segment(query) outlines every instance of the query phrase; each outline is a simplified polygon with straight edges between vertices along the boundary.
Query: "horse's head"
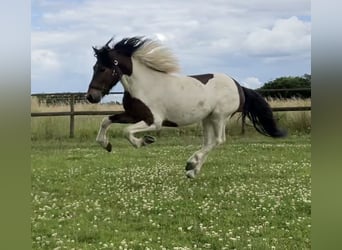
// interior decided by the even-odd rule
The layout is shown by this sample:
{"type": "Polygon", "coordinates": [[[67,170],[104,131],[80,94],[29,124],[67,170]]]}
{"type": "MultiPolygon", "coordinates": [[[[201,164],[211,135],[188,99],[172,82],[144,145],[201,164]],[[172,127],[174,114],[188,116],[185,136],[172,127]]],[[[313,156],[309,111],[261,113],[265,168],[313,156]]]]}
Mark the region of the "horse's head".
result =
{"type": "Polygon", "coordinates": [[[132,71],[132,63],[130,57],[129,57],[110,47],[109,44],[112,40],[111,38],[101,49],[93,48],[97,60],[93,68],[93,74],[88,90],[86,97],[88,101],[92,103],[96,103],[100,102],[103,97],[108,94],[111,89],[119,82],[123,74],[127,74],[130,75],[132,71]]]}

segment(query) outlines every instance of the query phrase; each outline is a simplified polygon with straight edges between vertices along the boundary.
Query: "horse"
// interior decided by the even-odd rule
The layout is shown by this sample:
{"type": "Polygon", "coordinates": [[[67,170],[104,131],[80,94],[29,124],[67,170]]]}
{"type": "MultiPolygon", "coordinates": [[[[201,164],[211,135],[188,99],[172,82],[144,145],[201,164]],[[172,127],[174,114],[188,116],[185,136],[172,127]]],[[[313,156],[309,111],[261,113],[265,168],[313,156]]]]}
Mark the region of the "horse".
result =
{"type": "Polygon", "coordinates": [[[186,163],[185,169],[187,177],[194,178],[198,175],[210,151],[226,141],[226,122],[237,112],[241,112],[243,118],[248,117],[257,131],[264,135],[276,138],[285,137],[288,132],[278,127],[270,106],[264,98],[254,90],[242,86],[234,79],[224,73],[210,73],[186,76],[179,73],[180,69],[177,59],[169,49],[156,40],[139,36],[124,38],[111,46],[112,38],[101,48],[92,47],[97,61],[93,67],[93,75],[89,84],[86,99],[91,103],[99,103],[120,80],[124,89],[123,102],[124,112],[106,117],[102,121],[96,140],[103,148],[110,152],[113,148],[106,135],[106,133],[111,124],[116,123],[131,124],[124,128],[123,134],[134,147],[138,148],[155,142],[155,138],[148,135],[136,138],[135,134],[139,132],[157,131],[165,127],[179,127],[201,122],[203,130],[203,144],[201,148],[190,156],[186,163]]]}

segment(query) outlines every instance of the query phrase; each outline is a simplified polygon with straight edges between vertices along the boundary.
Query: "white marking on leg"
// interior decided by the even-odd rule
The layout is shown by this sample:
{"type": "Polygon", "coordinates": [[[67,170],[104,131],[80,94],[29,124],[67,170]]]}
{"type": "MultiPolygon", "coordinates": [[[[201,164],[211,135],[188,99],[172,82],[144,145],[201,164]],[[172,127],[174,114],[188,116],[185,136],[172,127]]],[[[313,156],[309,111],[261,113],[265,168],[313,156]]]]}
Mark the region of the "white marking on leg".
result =
{"type": "Polygon", "coordinates": [[[214,139],[214,128],[213,128],[211,120],[208,118],[207,118],[202,121],[203,133],[203,146],[206,145],[208,145],[212,143],[214,139]]]}
{"type": "Polygon", "coordinates": [[[190,170],[186,171],[186,175],[187,177],[192,179],[195,178],[195,177],[197,173],[195,173],[195,169],[190,170]]]}
{"type": "Polygon", "coordinates": [[[223,144],[226,140],[226,125],[227,121],[225,120],[224,119],[222,128],[221,137],[222,142],[223,144]]]}
{"type": "Polygon", "coordinates": [[[218,146],[224,142],[225,132],[225,119],[223,117],[219,117],[213,120],[213,124],[214,129],[215,139],[218,146]]]}
{"type": "Polygon", "coordinates": [[[106,133],[109,127],[112,123],[111,120],[107,117],[104,117],[100,126],[100,128],[97,135],[96,140],[103,148],[106,148],[108,144],[108,140],[106,136],[106,133]]]}
{"type": "Polygon", "coordinates": [[[195,168],[187,170],[186,175],[190,178],[194,178],[200,171],[202,166],[206,160],[208,154],[216,145],[216,143],[214,129],[212,120],[208,118],[207,118],[202,121],[204,139],[203,141],[203,145],[201,149],[197,151],[188,159],[187,164],[194,167],[195,168]]]}
{"type": "Polygon", "coordinates": [[[204,137],[204,144],[202,148],[194,153],[189,159],[187,163],[195,167],[187,171],[186,174],[189,178],[194,178],[200,171],[202,166],[206,160],[208,155],[210,151],[218,145],[223,143],[225,138],[225,119],[209,119],[209,118],[203,121],[204,137]]]}
{"type": "Polygon", "coordinates": [[[187,164],[190,164],[195,167],[194,168],[189,170],[187,170],[186,175],[191,178],[192,178],[200,172],[202,166],[206,160],[209,153],[217,144],[216,142],[211,144],[210,144],[203,147],[199,150],[194,153],[193,156],[191,156],[187,162],[187,164]]]}

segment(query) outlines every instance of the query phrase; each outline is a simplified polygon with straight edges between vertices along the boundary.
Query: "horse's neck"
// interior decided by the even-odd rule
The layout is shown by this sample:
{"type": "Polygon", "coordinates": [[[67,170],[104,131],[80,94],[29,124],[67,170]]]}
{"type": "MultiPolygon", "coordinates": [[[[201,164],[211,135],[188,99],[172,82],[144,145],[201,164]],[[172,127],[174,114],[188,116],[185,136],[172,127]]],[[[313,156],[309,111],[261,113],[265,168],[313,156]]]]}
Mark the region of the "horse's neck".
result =
{"type": "Polygon", "coordinates": [[[132,64],[133,68],[131,76],[124,75],[121,80],[123,85],[124,89],[132,94],[138,94],[142,92],[150,91],[150,90],[155,88],[159,85],[164,83],[173,77],[164,73],[156,71],[144,65],[138,61],[132,58],[132,64]]]}

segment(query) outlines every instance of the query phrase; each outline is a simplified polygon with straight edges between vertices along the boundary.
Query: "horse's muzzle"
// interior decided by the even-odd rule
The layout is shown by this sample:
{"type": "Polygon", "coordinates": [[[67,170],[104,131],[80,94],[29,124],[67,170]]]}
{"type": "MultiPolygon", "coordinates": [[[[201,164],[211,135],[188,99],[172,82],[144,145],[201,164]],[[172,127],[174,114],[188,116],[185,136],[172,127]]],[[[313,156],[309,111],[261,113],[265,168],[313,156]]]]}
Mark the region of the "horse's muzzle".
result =
{"type": "Polygon", "coordinates": [[[99,103],[101,101],[102,97],[102,95],[100,91],[96,90],[89,90],[87,94],[86,95],[86,99],[91,103],[99,103]]]}

